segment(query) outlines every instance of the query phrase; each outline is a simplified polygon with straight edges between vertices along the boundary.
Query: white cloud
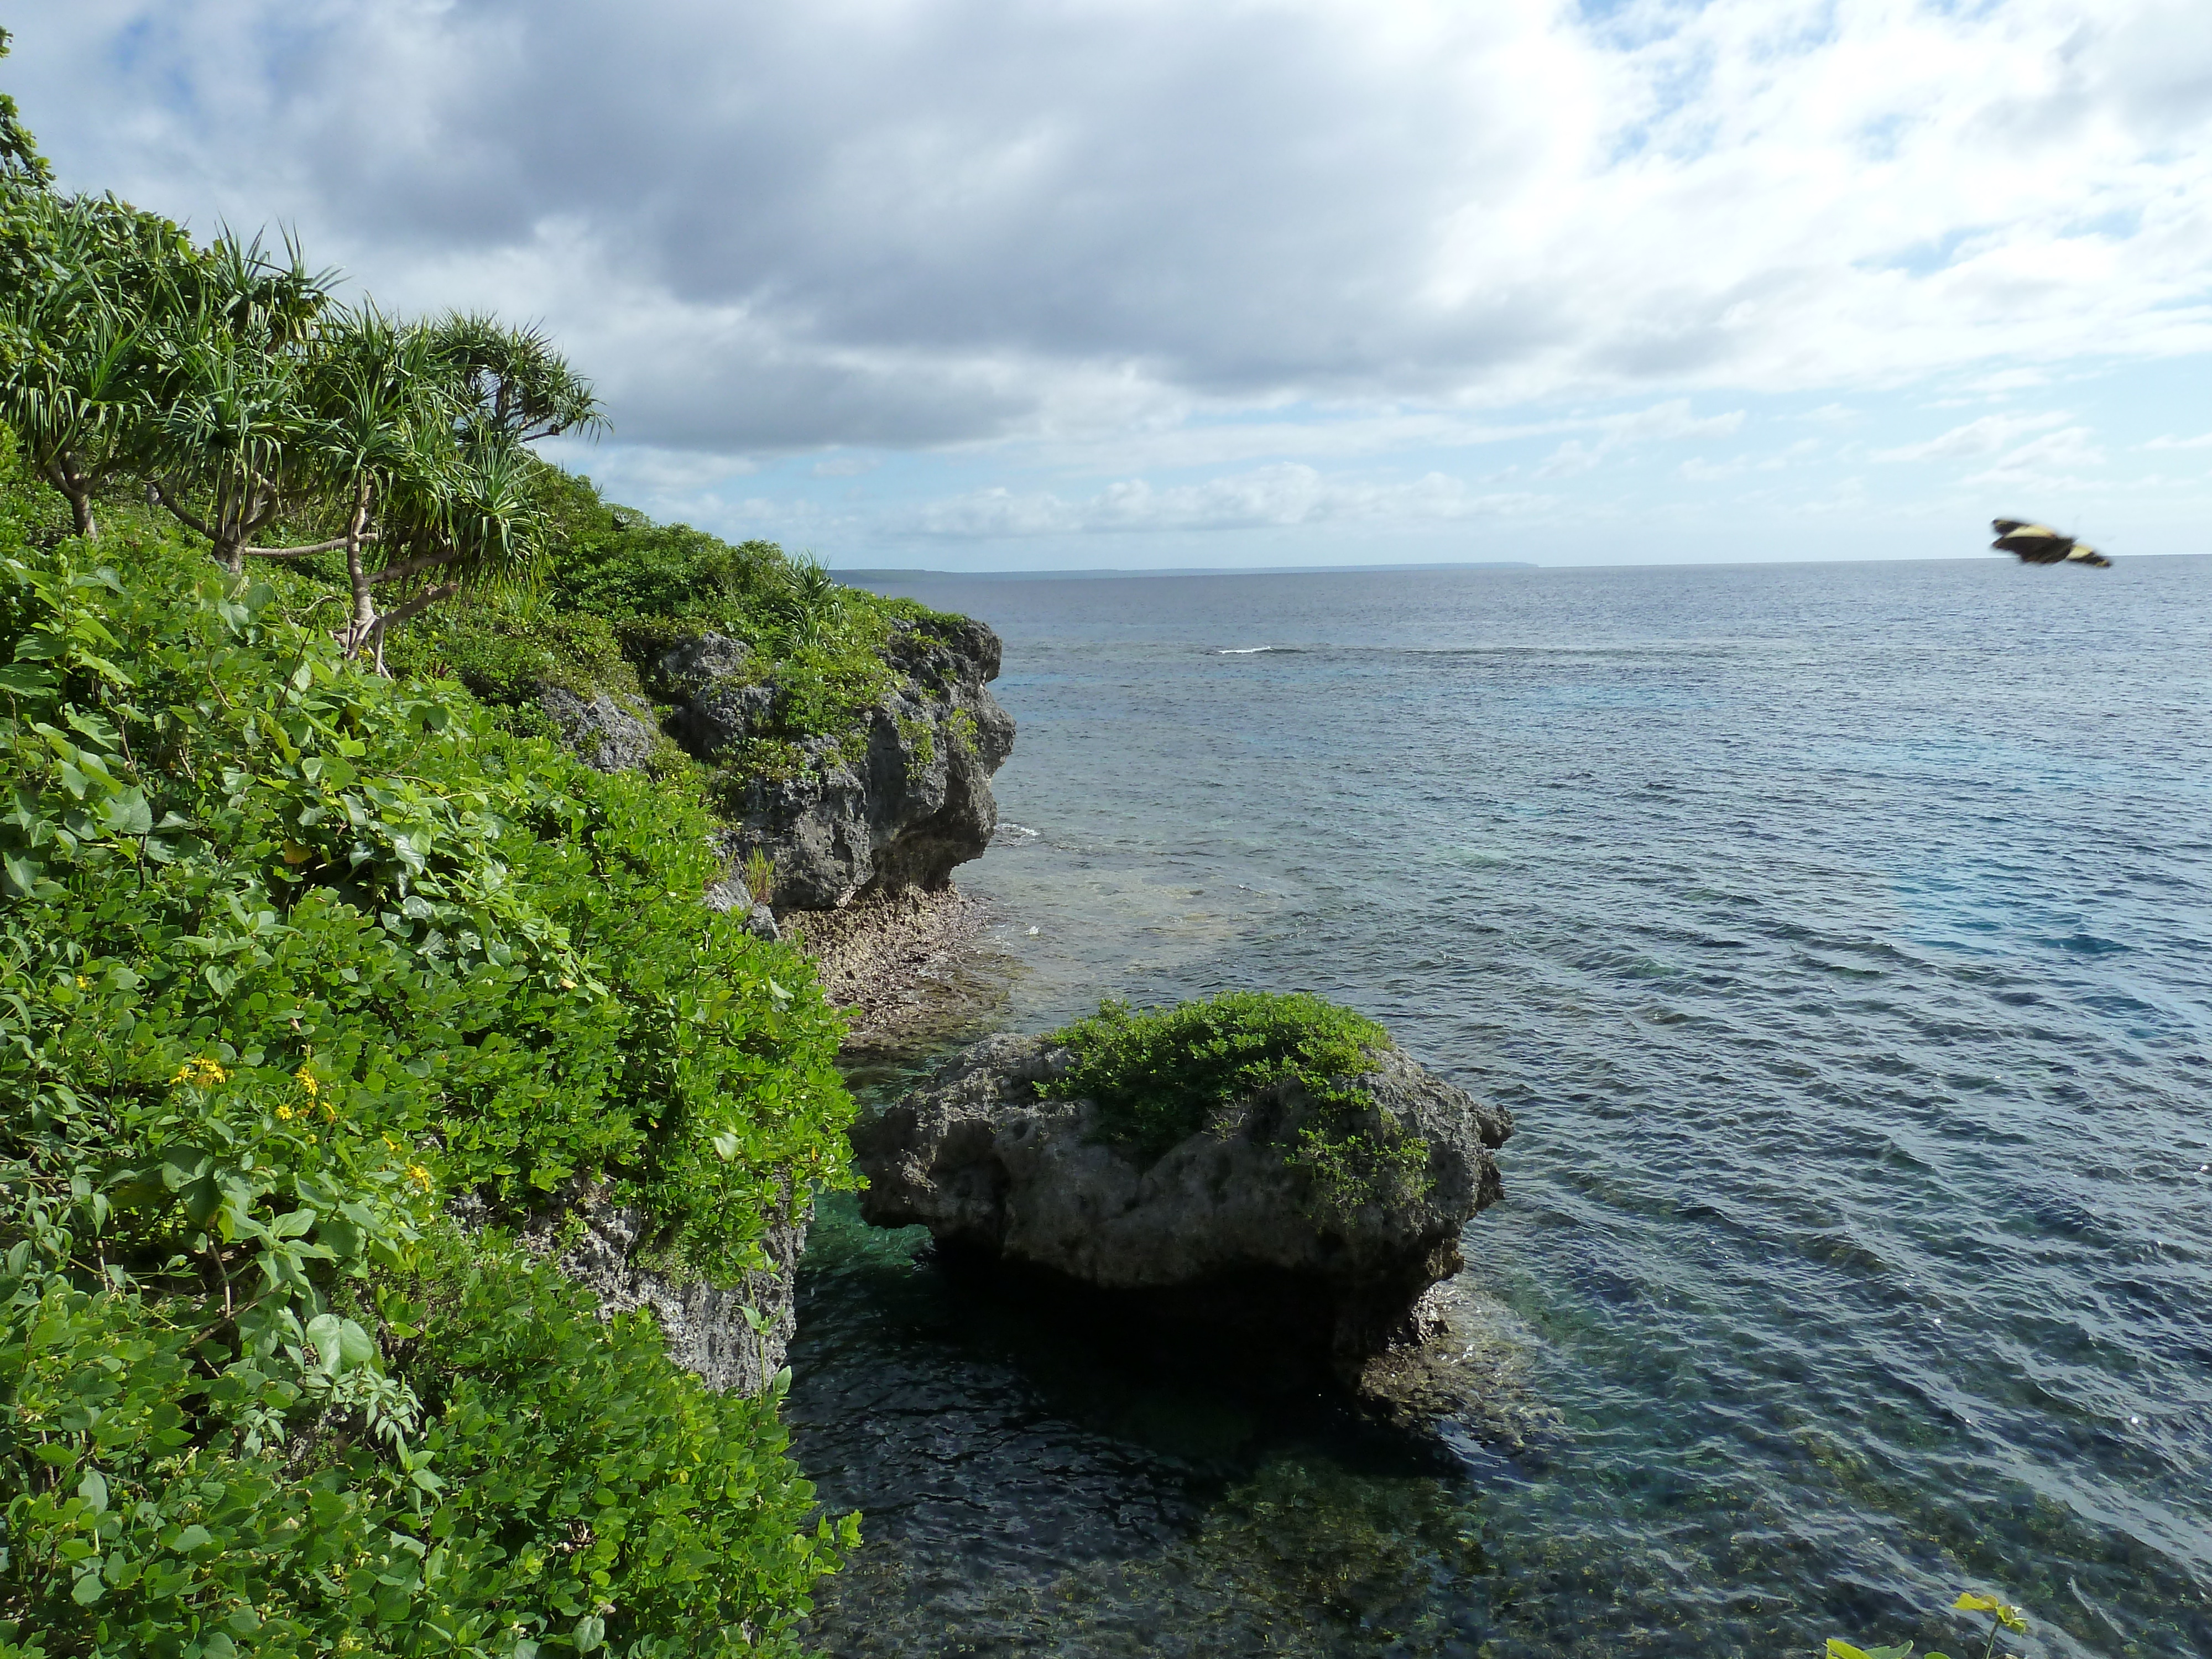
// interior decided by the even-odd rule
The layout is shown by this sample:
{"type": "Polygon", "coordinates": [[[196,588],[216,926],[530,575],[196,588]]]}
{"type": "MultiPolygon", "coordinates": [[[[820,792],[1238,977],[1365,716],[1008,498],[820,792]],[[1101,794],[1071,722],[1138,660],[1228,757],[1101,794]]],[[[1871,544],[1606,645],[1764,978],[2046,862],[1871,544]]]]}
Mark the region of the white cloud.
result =
{"type": "Polygon", "coordinates": [[[1332,478],[1303,465],[1283,464],[1191,484],[1158,489],[1141,478],[1116,482],[1090,498],[1071,501],[1051,492],[1016,493],[998,487],[926,505],[906,528],[934,537],[995,538],[1160,531],[1222,531],[1352,521],[1382,526],[1457,521],[1539,511],[1555,503],[1554,497],[1527,493],[1477,493],[1459,479],[1435,472],[1403,483],[1332,478]]]}
{"type": "Polygon", "coordinates": [[[2148,441],[2142,447],[2151,450],[2183,450],[2212,448],[2212,432],[2191,437],[2181,437],[2165,435],[2148,441]]]}
{"type": "Polygon", "coordinates": [[[2107,459],[2104,451],[2093,442],[2090,429],[2077,426],[2051,432],[2007,453],[1990,469],[1971,476],[1964,482],[1975,485],[2047,483],[2073,477],[2078,470],[2103,466],[2107,459]]]}
{"type": "Polygon", "coordinates": [[[1577,438],[1565,441],[1535,467],[1536,477],[1566,477],[1593,470],[1611,453],[1641,444],[1735,434],[1743,423],[1744,411],[1735,410],[1702,418],[1692,413],[1688,399],[1676,399],[1636,411],[1618,414],[1583,422],[1598,434],[1589,445],[1577,438]]]}
{"type": "Polygon", "coordinates": [[[1994,415],[1978,418],[1924,441],[1876,452],[1872,459],[1893,463],[1969,459],[1993,454],[2019,442],[2024,435],[2062,424],[2069,417],[2061,412],[2023,416],[1994,415]]]}

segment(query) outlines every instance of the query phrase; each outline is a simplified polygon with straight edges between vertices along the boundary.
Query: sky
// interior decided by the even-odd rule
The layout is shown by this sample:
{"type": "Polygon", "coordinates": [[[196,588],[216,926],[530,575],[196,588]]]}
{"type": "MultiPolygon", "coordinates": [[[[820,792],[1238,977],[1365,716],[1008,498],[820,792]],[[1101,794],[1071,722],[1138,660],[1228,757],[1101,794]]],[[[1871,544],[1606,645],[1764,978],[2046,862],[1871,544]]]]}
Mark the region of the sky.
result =
{"type": "Polygon", "coordinates": [[[811,550],[835,567],[976,569],[1218,568],[1513,560],[1549,564],[1972,556],[1996,515],[2046,519],[2122,557],[2212,550],[2212,3],[2187,0],[49,0],[8,10],[15,47],[0,72],[67,188],[111,191],[201,231],[291,229],[358,294],[410,313],[480,307],[547,326],[605,401],[609,432],[545,452],[653,517],[811,550]]]}

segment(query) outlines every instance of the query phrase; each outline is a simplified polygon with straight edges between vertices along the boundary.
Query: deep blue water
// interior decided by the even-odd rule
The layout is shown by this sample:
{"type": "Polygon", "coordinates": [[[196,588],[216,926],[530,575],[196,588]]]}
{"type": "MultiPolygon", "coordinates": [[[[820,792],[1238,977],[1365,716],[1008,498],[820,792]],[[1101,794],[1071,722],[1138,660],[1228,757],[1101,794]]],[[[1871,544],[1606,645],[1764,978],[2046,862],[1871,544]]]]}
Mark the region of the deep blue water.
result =
{"type": "Polygon", "coordinates": [[[1254,1400],[1229,1382],[1136,1363],[1115,1333],[1067,1331],[948,1285],[911,1235],[872,1234],[833,1202],[808,1258],[793,1410],[798,1450],[832,1505],[863,1508],[870,1541],[825,1599],[815,1638],[832,1653],[1801,1655],[1832,1633],[1967,1650],[1972,1623],[1932,1613],[1971,1585],[2029,1607],[2028,1655],[2212,1655],[2212,559],[2124,561],[2109,572],[2024,569],[1992,558],[1946,562],[1079,580],[915,578],[896,589],[990,621],[1007,647],[999,695],[1021,727],[997,789],[1008,831],[961,884],[996,901],[1007,982],[994,1024],[1043,1030],[1114,994],[1155,1002],[1231,986],[1312,989],[1382,1018],[1415,1055],[1517,1114],[1503,1201],[1468,1230],[1469,1274],[1494,1316],[1497,1409],[1429,1437],[1387,1432],[1328,1400],[1254,1400]]]}

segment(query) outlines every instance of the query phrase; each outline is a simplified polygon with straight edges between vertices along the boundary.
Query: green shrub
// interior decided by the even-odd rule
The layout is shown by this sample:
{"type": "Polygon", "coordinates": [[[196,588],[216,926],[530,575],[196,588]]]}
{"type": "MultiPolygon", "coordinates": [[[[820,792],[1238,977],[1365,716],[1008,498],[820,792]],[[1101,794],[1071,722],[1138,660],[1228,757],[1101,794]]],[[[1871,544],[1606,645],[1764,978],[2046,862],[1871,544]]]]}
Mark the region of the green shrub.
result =
{"type": "MultiPolygon", "coordinates": [[[[423,1242],[385,1305],[421,1322],[380,1326],[397,1356],[387,1389],[422,1392],[421,1420],[398,1449],[362,1432],[353,1391],[286,1353],[210,1352],[176,1298],[70,1287],[54,1274],[0,1277],[0,1391],[9,1406],[0,1464],[9,1555],[0,1582],[0,1652],[98,1655],[545,1655],[606,1650],[639,1656],[797,1653],[790,1626],[811,1607],[806,1591],[857,1540],[855,1522],[813,1518],[813,1492],[787,1461],[775,1401],[715,1395],[669,1364],[649,1315],[599,1322],[585,1295],[548,1267],[441,1231],[423,1242]]],[[[336,1380],[370,1375],[361,1362],[336,1380]]]]}
{"type": "Polygon", "coordinates": [[[601,777],[544,742],[501,731],[459,684],[386,681],[339,660],[307,578],[242,587],[175,538],[131,538],[110,521],[97,567],[73,539],[34,548],[39,515],[0,480],[0,1641],[73,1655],[781,1651],[809,1583],[835,1565],[840,1529],[808,1522],[812,1497],[784,1455],[773,1402],[716,1399],[672,1368],[647,1319],[599,1322],[583,1295],[486,1236],[463,1240],[440,1217],[456,1192],[479,1194],[497,1219],[560,1205],[582,1182],[640,1209],[660,1256],[723,1281],[760,1261],[760,1235],[812,1182],[844,1183],[848,1098],[831,1066],[840,1030],[805,960],[697,902],[718,868],[703,809],[636,777],[601,777]]]}
{"type": "Polygon", "coordinates": [[[732,544],[686,526],[654,526],[640,514],[605,504],[588,481],[544,467],[537,480],[556,549],[540,587],[529,595],[459,596],[413,625],[389,647],[388,659],[401,674],[451,674],[483,701],[510,711],[503,718],[512,730],[542,732],[532,702],[542,684],[660,694],[656,664],[674,642],[711,631],[742,641],[752,650],[741,681],[775,685],[778,693],[769,723],[715,762],[702,793],[729,815],[741,811],[744,787],[754,779],[787,780],[805,769],[808,739],[830,739],[837,759],[857,761],[865,746],[869,714],[901,678],[886,652],[896,624],[945,620],[917,603],[840,586],[818,562],[761,540],[732,544]]]}
{"type": "Polygon", "coordinates": [[[1375,1022],[1310,994],[1232,992],[1165,1009],[1139,1012],[1110,1000],[1102,1003],[1098,1014],[1049,1034],[1049,1041],[1071,1049],[1074,1064],[1063,1079],[1040,1090],[1058,1097],[1087,1097],[1097,1103],[1103,1133],[1151,1160],[1201,1128],[1216,1113],[1275,1083],[1295,1077],[1318,1101],[1346,1108],[1361,1103],[1348,1079],[1370,1068],[1367,1050],[1389,1047],[1388,1033],[1375,1022]]]}

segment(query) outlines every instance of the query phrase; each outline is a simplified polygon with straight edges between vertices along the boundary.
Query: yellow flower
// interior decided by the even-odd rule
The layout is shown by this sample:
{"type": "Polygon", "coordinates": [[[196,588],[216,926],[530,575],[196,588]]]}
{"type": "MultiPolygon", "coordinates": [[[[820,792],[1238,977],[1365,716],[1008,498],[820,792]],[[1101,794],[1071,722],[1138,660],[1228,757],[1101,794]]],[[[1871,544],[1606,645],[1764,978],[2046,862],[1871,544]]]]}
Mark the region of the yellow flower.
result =
{"type": "Polygon", "coordinates": [[[172,1085],[188,1085],[198,1087],[209,1087],[226,1082],[229,1075],[222,1066],[211,1058],[198,1057],[186,1062],[172,1079],[172,1085]]]}
{"type": "Polygon", "coordinates": [[[303,1061],[302,1066],[294,1073],[295,1079],[311,1098],[318,1095],[319,1087],[319,1081],[303,1061]]]}
{"type": "Polygon", "coordinates": [[[80,974],[75,975],[76,988],[81,990],[89,988],[90,981],[86,975],[80,974]]]}
{"type": "Polygon", "coordinates": [[[293,1109],[289,1105],[280,1104],[275,1109],[276,1116],[282,1121],[289,1121],[295,1115],[293,1109]]]}
{"type": "Polygon", "coordinates": [[[413,1164],[407,1166],[408,1177],[427,1191],[431,1188],[433,1182],[431,1175],[426,1167],[419,1164],[413,1164]]]}

